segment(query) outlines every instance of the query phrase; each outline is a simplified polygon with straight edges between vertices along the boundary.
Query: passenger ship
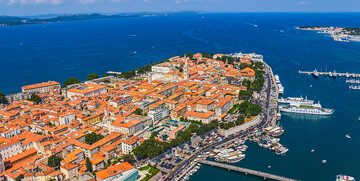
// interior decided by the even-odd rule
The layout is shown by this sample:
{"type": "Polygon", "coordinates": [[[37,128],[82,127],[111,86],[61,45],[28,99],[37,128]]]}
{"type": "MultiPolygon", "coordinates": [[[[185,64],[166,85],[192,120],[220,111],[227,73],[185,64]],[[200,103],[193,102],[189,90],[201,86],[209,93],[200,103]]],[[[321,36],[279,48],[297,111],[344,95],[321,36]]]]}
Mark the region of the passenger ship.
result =
{"type": "Polygon", "coordinates": [[[282,99],[284,98],[278,100],[279,104],[279,110],[282,112],[293,113],[304,114],[323,115],[332,115],[334,111],[333,109],[323,108],[322,107],[320,103],[320,102],[314,104],[314,100],[308,100],[307,98],[303,99],[302,97],[298,98],[289,97],[285,99],[282,99]]]}

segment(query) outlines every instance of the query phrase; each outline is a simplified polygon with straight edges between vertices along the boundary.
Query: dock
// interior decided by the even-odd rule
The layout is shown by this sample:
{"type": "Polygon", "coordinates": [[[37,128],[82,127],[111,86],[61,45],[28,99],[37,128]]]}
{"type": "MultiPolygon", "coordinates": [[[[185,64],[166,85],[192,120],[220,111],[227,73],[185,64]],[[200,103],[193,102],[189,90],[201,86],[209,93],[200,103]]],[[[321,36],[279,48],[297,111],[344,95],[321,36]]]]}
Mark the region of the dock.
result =
{"type": "Polygon", "coordinates": [[[221,168],[233,171],[237,171],[245,174],[246,175],[251,175],[261,177],[265,179],[275,180],[280,181],[299,181],[289,178],[285,177],[267,173],[259,171],[249,169],[236,166],[228,165],[229,164],[219,163],[215,162],[206,160],[202,160],[198,162],[204,164],[221,168]]]}
{"type": "Polygon", "coordinates": [[[105,72],[108,74],[117,75],[121,75],[122,72],[110,71],[105,72]]]}
{"type": "Polygon", "coordinates": [[[360,74],[354,73],[344,73],[328,72],[318,72],[315,70],[314,71],[303,71],[299,70],[299,73],[302,74],[314,75],[314,72],[316,71],[317,74],[319,75],[323,75],[327,76],[325,75],[334,76],[344,76],[348,78],[351,77],[360,77],[360,74]]]}

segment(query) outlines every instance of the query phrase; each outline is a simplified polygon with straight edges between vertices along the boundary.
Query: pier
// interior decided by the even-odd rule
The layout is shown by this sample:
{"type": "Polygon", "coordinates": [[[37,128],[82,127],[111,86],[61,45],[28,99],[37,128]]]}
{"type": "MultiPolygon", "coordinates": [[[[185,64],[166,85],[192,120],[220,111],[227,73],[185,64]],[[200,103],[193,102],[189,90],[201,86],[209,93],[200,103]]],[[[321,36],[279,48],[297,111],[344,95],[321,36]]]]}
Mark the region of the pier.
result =
{"type": "MultiPolygon", "coordinates": [[[[348,78],[349,77],[360,77],[360,74],[354,73],[344,73],[328,72],[317,72],[317,71],[315,72],[319,74],[317,75],[323,75],[327,76],[325,75],[334,76],[344,76],[348,78]]],[[[315,70],[313,71],[303,71],[299,70],[299,73],[302,74],[314,75],[315,70]]]]}
{"type": "Polygon", "coordinates": [[[121,75],[122,72],[110,71],[105,72],[108,74],[117,75],[121,75]]]}
{"type": "Polygon", "coordinates": [[[289,178],[285,177],[267,173],[259,171],[249,169],[236,166],[228,165],[229,164],[219,163],[215,162],[206,160],[202,160],[198,162],[200,163],[217,167],[229,170],[236,171],[243,173],[246,175],[250,174],[251,175],[261,177],[265,179],[275,180],[280,181],[299,181],[289,178]]]}

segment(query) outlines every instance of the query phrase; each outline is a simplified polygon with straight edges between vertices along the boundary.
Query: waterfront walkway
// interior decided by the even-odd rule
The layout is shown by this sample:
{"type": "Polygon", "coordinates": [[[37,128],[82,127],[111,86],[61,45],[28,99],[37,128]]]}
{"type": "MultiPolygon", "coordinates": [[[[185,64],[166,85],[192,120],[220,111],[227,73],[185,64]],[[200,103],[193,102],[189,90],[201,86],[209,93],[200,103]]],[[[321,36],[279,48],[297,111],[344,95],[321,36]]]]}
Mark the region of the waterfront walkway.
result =
{"type": "Polygon", "coordinates": [[[219,163],[215,162],[206,160],[202,160],[198,162],[204,164],[208,165],[223,168],[229,170],[241,172],[245,174],[245,175],[249,175],[248,174],[264,178],[264,179],[268,179],[282,181],[298,181],[296,180],[285,177],[271,174],[259,171],[249,169],[236,166],[228,165],[229,164],[219,163]]]}

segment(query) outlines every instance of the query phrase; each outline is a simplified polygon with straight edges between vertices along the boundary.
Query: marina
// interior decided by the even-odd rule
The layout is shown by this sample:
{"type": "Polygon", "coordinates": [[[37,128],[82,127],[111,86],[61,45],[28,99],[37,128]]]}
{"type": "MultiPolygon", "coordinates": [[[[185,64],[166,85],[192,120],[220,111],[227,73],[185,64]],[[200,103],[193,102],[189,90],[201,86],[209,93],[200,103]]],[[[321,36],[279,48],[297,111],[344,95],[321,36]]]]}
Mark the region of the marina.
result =
{"type": "Polygon", "coordinates": [[[312,75],[316,77],[319,77],[321,75],[328,76],[334,78],[338,76],[340,77],[344,77],[343,76],[347,78],[354,77],[352,78],[359,77],[360,77],[360,74],[356,73],[337,73],[336,71],[330,72],[332,71],[328,72],[319,72],[315,69],[314,71],[303,71],[299,70],[299,74],[305,74],[312,75]]]}

